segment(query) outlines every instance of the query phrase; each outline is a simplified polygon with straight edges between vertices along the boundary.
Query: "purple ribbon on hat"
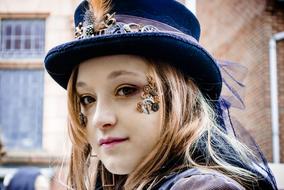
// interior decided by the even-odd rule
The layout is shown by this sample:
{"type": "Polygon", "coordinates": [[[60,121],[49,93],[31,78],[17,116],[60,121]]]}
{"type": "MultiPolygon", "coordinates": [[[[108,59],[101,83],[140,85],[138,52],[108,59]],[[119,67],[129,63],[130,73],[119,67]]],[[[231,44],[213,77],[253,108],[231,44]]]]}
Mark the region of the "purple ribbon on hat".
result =
{"type": "MultiPolygon", "coordinates": [[[[218,61],[216,61],[221,72],[222,78],[223,86],[220,98],[219,97],[219,101],[221,112],[222,113],[219,113],[222,118],[224,127],[226,130],[228,134],[233,134],[231,135],[236,136],[235,129],[236,128],[235,124],[236,122],[239,126],[241,124],[240,123],[234,119],[234,126],[232,120],[230,113],[230,108],[235,108],[242,109],[246,108],[244,103],[243,98],[245,87],[245,86],[243,82],[247,74],[248,70],[245,66],[233,62],[217,60],[218,61]]],[[[243,128],[242,125],[241,128],[243,128]]]]}
{"type": "Polygon", "coordinates": [[[218,60],[217,62],[220,69],[222,75],[223,87],[221,94],[221,98],[223,99],[223,102],[228,108],[232,106],[236,108],[243,109],[245,108],[245,105],[242,96],[243,98],[245,87],[244,83],[243,82],[247,74],[248,70],[245,66],[233,62],[227,61],[222,61],[218,60]]]}

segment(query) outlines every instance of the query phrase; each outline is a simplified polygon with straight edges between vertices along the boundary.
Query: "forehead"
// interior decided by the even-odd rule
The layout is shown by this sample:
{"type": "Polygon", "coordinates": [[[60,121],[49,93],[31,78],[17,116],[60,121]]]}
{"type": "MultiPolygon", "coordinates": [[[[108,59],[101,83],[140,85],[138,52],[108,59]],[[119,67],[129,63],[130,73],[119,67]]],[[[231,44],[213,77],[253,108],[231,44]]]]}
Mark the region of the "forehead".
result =
{"type": "Polygon", "coordinates": [[[79,81],[83,81],[87,80],[91,78],[98,78],[96,79],[103,78],[114,78],[120,75],[129,75],[146,76],[144,75],[148,72],[149,66],[149,65],[145,59],[138,56],[130,55],[112,55],[110,56],[106,56],[94,58],[81,63],[79,66],[78,78],[76,79],[79,81]]]}

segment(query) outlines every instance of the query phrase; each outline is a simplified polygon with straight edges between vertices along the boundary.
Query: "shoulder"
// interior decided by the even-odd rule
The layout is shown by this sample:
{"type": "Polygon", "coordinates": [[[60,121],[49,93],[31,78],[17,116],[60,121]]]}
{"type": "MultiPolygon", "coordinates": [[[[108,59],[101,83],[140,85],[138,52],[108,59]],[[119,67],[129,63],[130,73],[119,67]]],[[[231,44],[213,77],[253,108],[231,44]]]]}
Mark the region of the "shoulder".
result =
{"type": "Polygon", "coordinates": [[[207,172],[202,172],[186,177],[181,178],[175,182],[175,183],[171,188],[170,190],[186,190],[190,189],[199,190],[218,190],[222,189],[231,190],[245,190],[245,188],[239,184],[239,183],[232,179],[218,172],[214,171],[205,171],[207,172]]]}

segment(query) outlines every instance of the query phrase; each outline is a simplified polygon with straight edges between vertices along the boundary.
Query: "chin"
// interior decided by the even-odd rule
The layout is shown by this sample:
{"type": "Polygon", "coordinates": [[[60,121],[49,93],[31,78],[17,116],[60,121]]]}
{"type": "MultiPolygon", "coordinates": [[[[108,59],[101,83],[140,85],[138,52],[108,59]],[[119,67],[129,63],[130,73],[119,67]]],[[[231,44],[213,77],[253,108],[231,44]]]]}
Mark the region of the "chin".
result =
{"type": "Polygon", "coordinates": [[[131,165],[127,165],[127,163],[120,164],[116,163],[115,164],[113,163],[104,163],[105,168],[110,172],[117,175],[127,175],[133,171],[135,169],[131,167],[129,166],[131,165]]]}

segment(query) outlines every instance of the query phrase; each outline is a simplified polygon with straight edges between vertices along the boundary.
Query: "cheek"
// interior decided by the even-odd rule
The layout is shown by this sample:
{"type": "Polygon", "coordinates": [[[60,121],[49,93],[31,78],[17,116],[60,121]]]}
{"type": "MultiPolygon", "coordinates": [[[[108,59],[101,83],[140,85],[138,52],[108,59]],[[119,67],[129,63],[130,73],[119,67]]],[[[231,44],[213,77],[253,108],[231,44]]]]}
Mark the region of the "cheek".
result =
{"type": "Polygon", "coordinates": [[[161,134],[160,114],[159,110],[158,112],[153,112],[149,114],[141,113],[136,110],[133,112],[126,115],[128,116],[121,116],[121,118],[124,117],[122,125],[124,126],[134,145],[138,152],[141,151],[146,151],[145,155],[146,154],[150,152],[159,139],[161,134]]]}
{"type": "Polygon", "coordinates": [[[86,127],[87,136],[87,140],[88,142],[94,150],[96,150],[98,146],[98,134],[99,132],[97,128],[93,126],[92,119],[89,115],[87,118],[88,119],[86,127]]]}
{"type": "Polygon", "coordinates": [[[96,148],[98,140],[97,142],[98,129],[95,127],[94,126],[94,121],[93,121],[95,109],[94,108],[92,109],[85,109],[85,107],[82,113],[87,117],[86,131],[87,135],[87,140],[90,145],[94,148],[96,148]]]}
{"type": "Polygon", "coordinates": [[[141,152],[141,154],[146,154],[141,156],[147,156],[152,150],[159,140],[161,133],[161,128],[159,120],[150,116],[150,117],[143,119],[139,122],[135,128],[136,130],[135,134],[133,135],[134,137],[137,141],[137,150],[145,151],[143,152],[145,153],[141,152]]]}
{"type": "Polygon", "coordinates": [[[87,139],[89,143],[90,143],[93,148],[96,148],[97,144],[97,132],[95,128],[91,126],[87,125],[86,128],[87,126],[87,139]]]}
{"type": "Polygon", "coordinates": [[[161,128],[161,108],[156,112],[151,111],[150,114],[142,113],[137,110],[137,104],[139,103],[140,99],[139,99],[134,102],[128,105],[121,106],[118,113],[118,123],[127,130],[130,136],[134,136],[132,140],[137,141],[142,141],[142,145],[146,143],[147,144],[146,138],[152,142],[153,141],[157,141],[160,136],[161,128]]]}
{"type": "Polygon", "coordinates": [[[158,113],[153,113],[149,115],[142,113],[137,112],[133,113],[126,116],[125,115],[120,117],[120,121],[118,126],[116,132],[120,133],[127,134],[129,138],[129,142],[121,146],[115,154],[105,154],[99,150],[100,157],[108,170],[116,174],[128,174],[135,170],[150,153],[153,149],[157,143],[160,137],[161,130],[158,113]]]}

